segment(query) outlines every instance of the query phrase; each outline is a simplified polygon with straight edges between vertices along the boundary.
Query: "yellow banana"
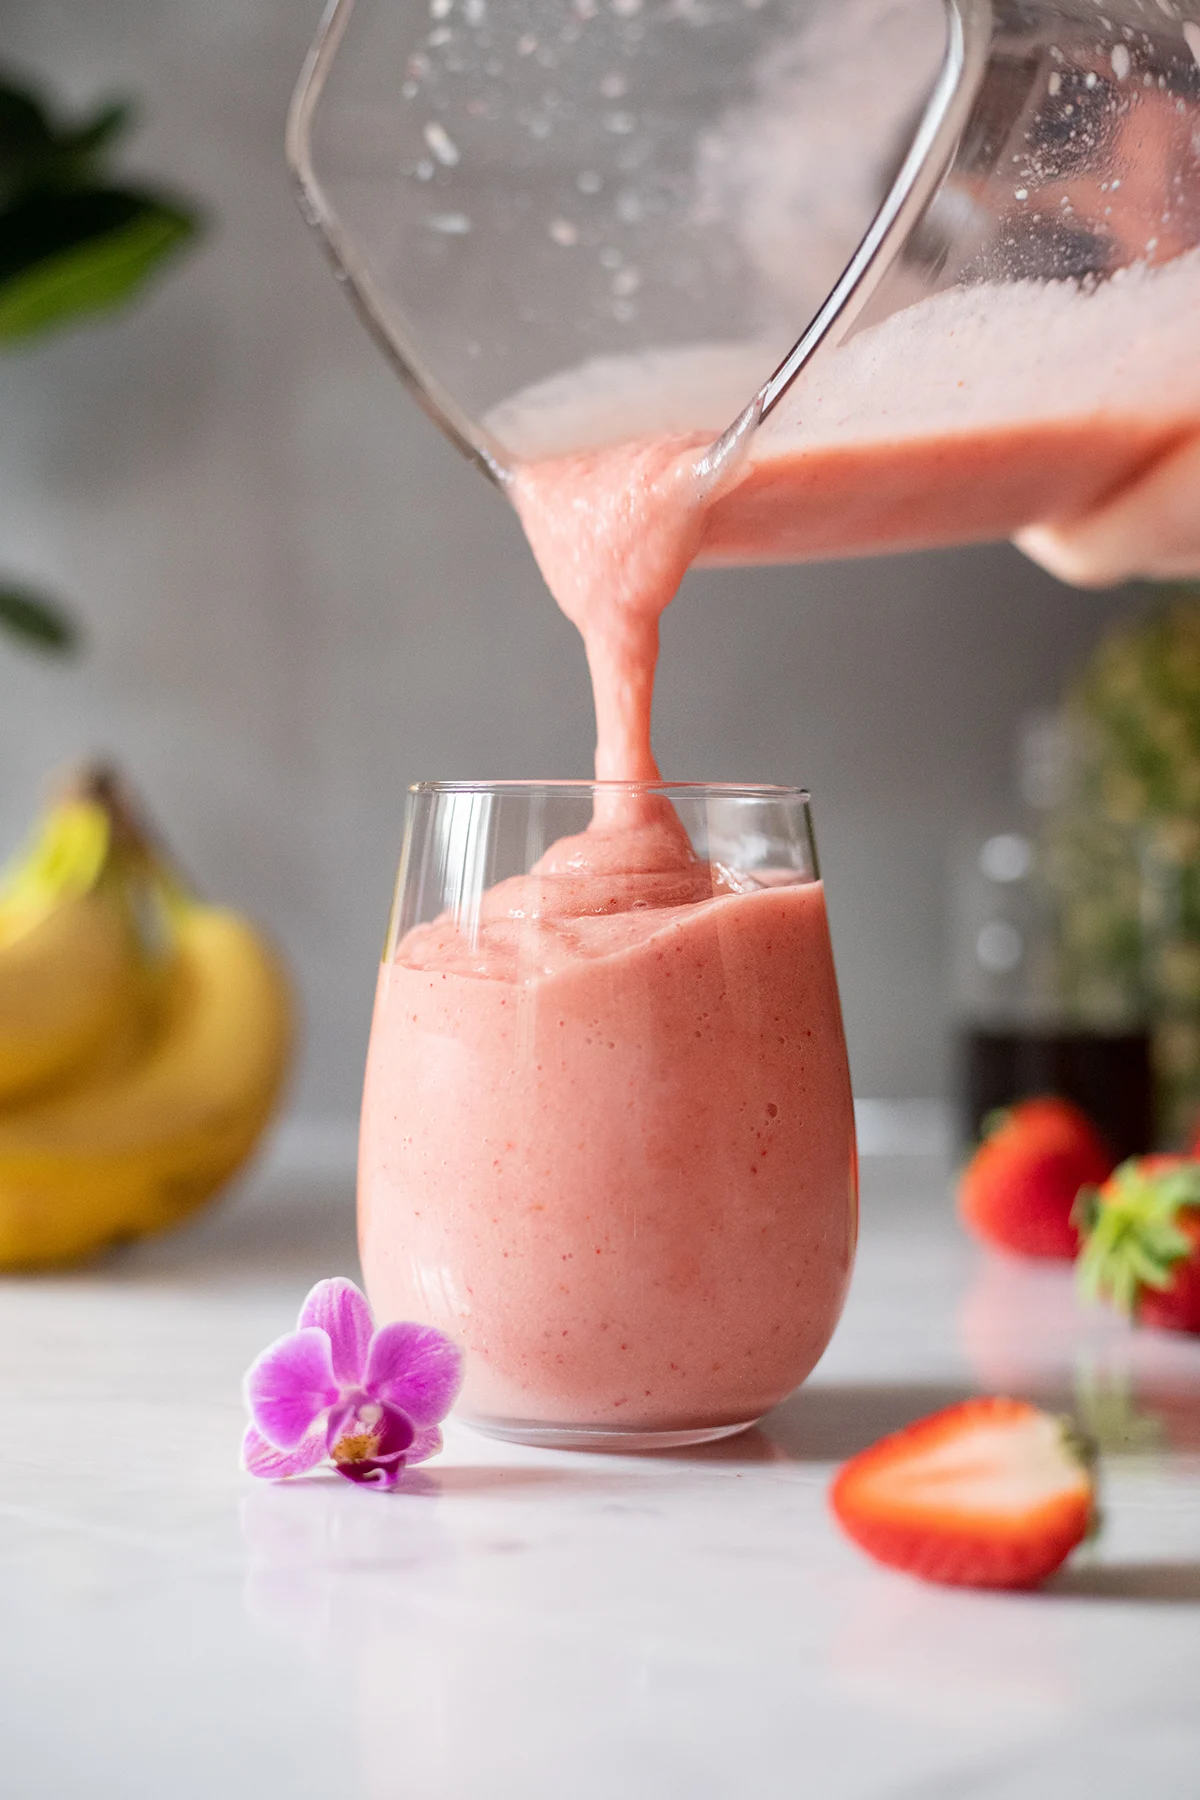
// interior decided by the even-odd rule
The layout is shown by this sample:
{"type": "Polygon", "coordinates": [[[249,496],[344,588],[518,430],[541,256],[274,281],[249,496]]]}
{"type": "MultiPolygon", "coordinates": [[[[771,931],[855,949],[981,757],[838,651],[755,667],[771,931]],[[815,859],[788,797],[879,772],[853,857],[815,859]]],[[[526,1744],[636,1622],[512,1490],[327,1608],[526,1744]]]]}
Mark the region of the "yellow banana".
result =
{"type": "Polygon", "coordinates": [[[145,1046],[132,1064],[20,1109],[0,1112],[0,1267],[29,1267],[77,1260],[107,1245],[171,1225],[204,1201],[248,1156],[274,1105],[287,1070],[292,1036],[292,1012],[287,980],[277,960],[248,922],[232,912],[175,898],[171,906],[175,944],[163,985],[160,1015],[145,1046]]]}
{"type": "Polygon", "coordinates": [[[102,1050],[136,1033],[145,1010],[147,967],[126,893],[115,868],[112,822],[105,806],[96,799],[69,798],[53,806],[30,851],[0,879],[0,1105],[28,1095],[74,1073],[102,1050]]]}

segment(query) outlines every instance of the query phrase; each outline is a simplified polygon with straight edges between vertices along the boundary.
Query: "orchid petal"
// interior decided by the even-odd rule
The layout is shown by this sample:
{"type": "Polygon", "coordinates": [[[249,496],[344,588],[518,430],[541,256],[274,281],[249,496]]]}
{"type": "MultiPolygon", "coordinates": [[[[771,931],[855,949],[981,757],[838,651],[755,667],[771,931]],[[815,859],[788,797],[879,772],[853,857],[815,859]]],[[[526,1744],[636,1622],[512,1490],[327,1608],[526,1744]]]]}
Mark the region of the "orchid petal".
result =
{"type": "Polygon", "coordinates": [[[417,1428],[439,1424],[449,1411],[462,1383],[462,1352],[446,1335],[435,1328],[404,1321],[383,1326],[371,1340],[364,1386],[369,1394],[403,1411],[417,1428]]]}
{"type": "Polygon", "coordinates": [[[332,1366],[330,1339],[323,1329],[308,1327],[274,1341],[253,1363],[245,1378],[245,1398],[254,1425],[274,1448],[285,1451],[295,1449],[310,1432],[320,1417],[338,1398],[339,1390],[332,1366]]]}
{"type": "Polygon", "coordinates": [[[438,1426],[432,1426],[417,1431],[410,1446],[404,1454],[403,1461],[406,1467],[425,1461],[439,1453],[443,1446],[442,1434],[438,1426]]]}
{"type": "Polygon", "coordinates": [[[298,1448],[289,1453],[282,1453],[276,1449],[251,1425],[246,1431],[242,1446],[241,1466],[245,1472],[260,1479],[277,1480],[304,1473],[322,1461],[326,1454],[325,1433],[319,1430],[302,1441],[298,1448]]]}
{"type": "Polygon", "coordinates": [[[364,1296],[355,1284],[344,1278],[334,1278],[319,1282],[310,1292],[303,1303],[298,1322],[298,1329],[316,1327],[326,1332],[331,1343],[333,1371],[342,1386],[356,1386],[362,1382],[373,1326],[370,1309],[364,1296]]]}
{"type": "Polygon", "coordinates": [[[359,1400],[351,1396],[341,1398],[331,1409],[325,1421],[326,1441],[331,1446],[353,1426],[359,1400]]]}

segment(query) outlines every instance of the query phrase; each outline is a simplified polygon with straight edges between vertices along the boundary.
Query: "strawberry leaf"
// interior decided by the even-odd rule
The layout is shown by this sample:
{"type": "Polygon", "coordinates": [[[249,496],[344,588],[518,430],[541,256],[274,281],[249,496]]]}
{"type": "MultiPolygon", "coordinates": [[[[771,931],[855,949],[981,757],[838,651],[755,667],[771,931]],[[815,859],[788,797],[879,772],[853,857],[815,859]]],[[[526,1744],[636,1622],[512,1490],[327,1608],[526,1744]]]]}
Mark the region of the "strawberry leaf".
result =
{"type": "Polygon", "coordinates": [[[1138,1159],[1131,1159],[1119,1168],[1104,1191],[1099,1194],[1089,1222],[1080,1217],[1086,1240],[1079,1264],[1079,1279],[1082,1292],[1090,1300],[1106,1298],[1130,1318],[1135,1314],[1139,1297],[1145,1289],[1162,1291],[1170,1287],[1176,1266],[1192,1254],[1192,1240],[1179,1224],[1180,1211],[1200,1208],[1200,1163],[1186,1163],[1169,1171],[1144,1171],[1138,1159]]]}
{"type": "Polygon", "coordinates": [[[1080,1188],[1071,1210],[1070,1221],[1080,1236],[1086,1238],[1094,1229],[1101,1204],[1099,1189],[1093,1184],[1088,1184],[1080,1188]]]}

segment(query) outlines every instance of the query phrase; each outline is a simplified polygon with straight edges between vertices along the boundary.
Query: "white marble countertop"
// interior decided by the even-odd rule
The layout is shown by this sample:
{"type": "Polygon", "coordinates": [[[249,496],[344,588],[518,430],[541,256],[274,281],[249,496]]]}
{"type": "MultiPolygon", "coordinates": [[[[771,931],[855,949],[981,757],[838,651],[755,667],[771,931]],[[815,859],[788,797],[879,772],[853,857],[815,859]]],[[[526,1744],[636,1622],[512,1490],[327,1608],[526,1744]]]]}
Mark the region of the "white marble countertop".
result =
{"type": "Polygon", "coordinates": [[[958,1235],[934,1164],[868,1162],[861,1259],[845,1321],[814,1379],[751,1435],[693,1453],[617,1459],[504,1447],[452,1426],[446,1454],[387,1497],[329,1478],[257,1487],[237,1472],[241,1371],[257,1349],[289,1326],[311,1280],[355,1268],[350,1196],[342,1184],[258,1179],[217,1214],[78,1277],[0,1283],[0,1788],[7,1800],[328,1800],[966,1800],[1197,1800],[1200,1774],[1200,1342],[1149,1337],[1076,1310],[1066,1272],[989,1262],[958,1235]],[[1104,1440],[1105,1533],[1048,1591],[1019,1597],[935,1590],[875,1567],[835,1533],[824,1497],[833,1462],[892,1427],[976,1388],[1025,1392],[1081,1405],[1104,1440]]]}

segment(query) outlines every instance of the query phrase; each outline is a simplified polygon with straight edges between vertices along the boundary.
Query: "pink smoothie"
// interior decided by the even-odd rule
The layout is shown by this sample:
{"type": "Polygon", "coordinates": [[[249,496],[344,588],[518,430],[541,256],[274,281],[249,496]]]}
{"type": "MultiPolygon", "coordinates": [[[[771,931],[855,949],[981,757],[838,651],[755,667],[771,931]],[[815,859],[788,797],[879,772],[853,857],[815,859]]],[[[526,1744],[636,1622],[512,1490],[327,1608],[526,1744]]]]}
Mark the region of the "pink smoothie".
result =
{"type": "MultiPolygon", "coordinates": [[[[378,1315],[436,1322],[468,1348],[464,1410],[492,1426],[701,1433],[753,1421],[807,1375],[832,1335],[850,1272],[856,1229],[854,1116],[821,883],[745,878],[699,861],[667,800],[623,787],[598,790],[592,828],[553,847],[529,874],[493,887],[466,930],[450,915],[409,931],[381,972],[365,1090],[360,1168],[360,1232],[364,1271],[378,1315]]],[[[598,777],[613,782],[656,782],[649,725],[660,616],[699,545],[701,518],[690,459],[670,442],[544,465],[514,495],[554,596],[582,631],[596,696],[598,777]]]]}
{"type": "Polygon", "coordinates": [[[464,1413],[485,1421],[649,1431],[714,1428],[753,1420],[800,1382],[824,1350],[841,1309],[856,1241],[856,1197],[851,1096],[821,883],[763,886],[696,861],[662,809],[639,826],[597,829],[557,845],[534,874],[494,887],[469,939],[447,918],[411,930],[381,971],[364,1101],[359,1213],[364,1271],[379,1316],[430,1320],[468,1348],[464,1413]]]}

